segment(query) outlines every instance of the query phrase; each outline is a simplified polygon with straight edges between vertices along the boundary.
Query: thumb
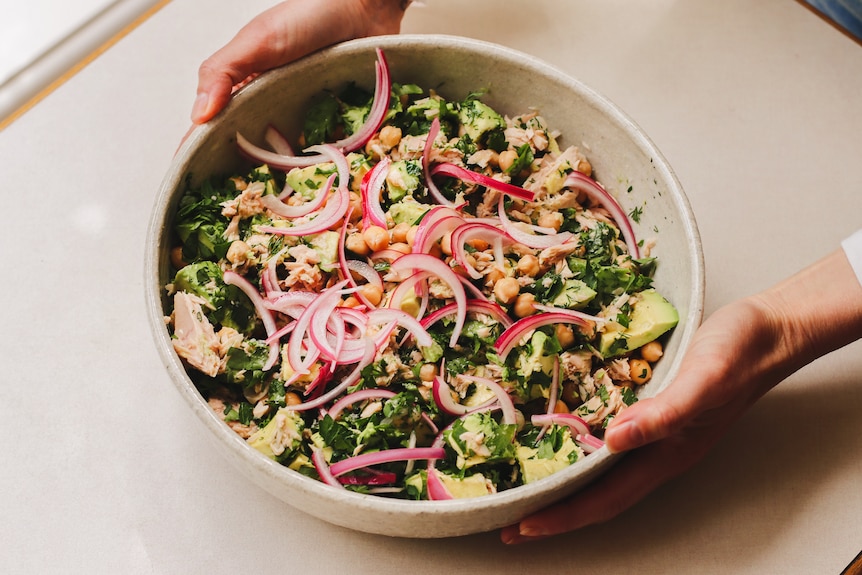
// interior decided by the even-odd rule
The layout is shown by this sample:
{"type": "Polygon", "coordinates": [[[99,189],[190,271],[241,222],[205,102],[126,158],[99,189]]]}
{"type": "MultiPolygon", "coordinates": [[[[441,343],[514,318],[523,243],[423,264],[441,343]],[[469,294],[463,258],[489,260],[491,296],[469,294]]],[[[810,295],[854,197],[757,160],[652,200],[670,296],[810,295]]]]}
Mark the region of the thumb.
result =
{"type": "Polygon", "coordinates": [[[631,450],[667,437],[683,426],[687,421],[689,417],[684,406],[678,405],[674,400],[672,394],[664,392],[653,398],[643,399],[622,411],[609,425],[605,433],[605,441],[608,448],[612,453],[617,453],[631,450]]]}

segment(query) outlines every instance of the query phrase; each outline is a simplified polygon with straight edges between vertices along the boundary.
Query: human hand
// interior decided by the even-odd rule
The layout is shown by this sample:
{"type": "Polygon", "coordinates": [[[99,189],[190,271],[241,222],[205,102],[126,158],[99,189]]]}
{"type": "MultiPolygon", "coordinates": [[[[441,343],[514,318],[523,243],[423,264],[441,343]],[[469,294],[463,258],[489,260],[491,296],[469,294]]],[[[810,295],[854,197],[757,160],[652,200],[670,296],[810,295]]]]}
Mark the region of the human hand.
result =
{"type": "Polygon", "coordinates": [[[655,398],[641,400],[618,415],[606,431],[606,444],[612,452],[630,451],[605,475],[583,490],[560,502],[502,530],[501,538],[504,543],[522,543],[609,520],[635,504],[660,485],[684,472],[700,460],[736,419],[773,386],[807,363],[862,336],[862,289],[842,252],[837,252],[798,275],[761,294],[732,303],[714,313],[699,329],[673,382],[655,398]]]}
{"type": "Polygon", "coordinates": [[[200,67],[197,94],[191,115],[194,124],[205,123],[223,109],[236,89],[259,73],[282,65],[336,42],[367,36],[398,33],[406,2],[399,0],[287,0],[260,14],[243,27],[231,41],[203,62],[200,67]]]}

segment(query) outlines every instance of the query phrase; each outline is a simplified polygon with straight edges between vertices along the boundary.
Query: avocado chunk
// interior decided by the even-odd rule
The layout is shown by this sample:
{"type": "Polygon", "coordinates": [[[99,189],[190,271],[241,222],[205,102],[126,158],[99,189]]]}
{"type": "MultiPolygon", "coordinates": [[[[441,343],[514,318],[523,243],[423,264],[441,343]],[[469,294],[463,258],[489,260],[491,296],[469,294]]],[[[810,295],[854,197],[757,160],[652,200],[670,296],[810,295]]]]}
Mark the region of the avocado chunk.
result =
{"type": "Polygon", "coordinates": [[[538,448],[521,445],[516,449],[516,455],[521,471],[524,483],[530,483],[551,475],[569,466],[584,453],[573,441],[569,432],[565,430],[562,444],[556,452],[545,448],[551,442],[546,442],[538,448]]]}
{"type": "Polygon", "coordinates": [[[457,499],[478,497],[486,495],[490,493],[486,479],[480,472],[463,478],[455,477],[442,472],[438,472],[438,476],[441,482],[452,496],[457,499]]]}
{"type": "Polygon", "coordinates": [[[419,187],[422,170],[418,160],[398,160],[391,163],[386,180],[389,200],[395,203],[414,191],[419,187]]]}
{"type": "Polygon", "coordinates": [[[637,300],[633,303],[631,317],[628,327],[620,330],[602,332],[600,344],[600,353],[606,358],[621,355],[638,348],[656,339],[677,325],[679,318],[678,311],[666,299],[653,289],[649,289],[640,293],[637,300]]]}
{"type": "Polygon", "coordinates": [[[293,190],[307,200],[312,199],[317,196],[318,191],[326,182],[330,175],[336,172],[335,164],[331,162],[326,162],[302,168],[294,168],[286,175],[286,184],[290,186],[293,190]]]}
{"type": "Polygon", "coordinates": [[[474,99],[470,99],[462,104],[458,112],[459,119],[464,131],[474,142],[479,140],[485,133],[497,129],[502,129],[506,127],[505,121],[503,117],[489,106],[481,101],[474,99]]]}
{"type": "Polygon", "coordinates": [[[388,211],[389,216],[392,217],[395,224],[404,223],[412,225],[420,219],[431,206],[416,201],[412,196],[408,195],[399,201],[391,205],[388,211]]]}
{"type": "Polygon", "coordinates": [[[285,456],[289,457],[291,453],[300,447],[302,431],[304,427],[304,422],[296,411],[281,407],[266,426],[254,432],[247,441],[250,446],[261,452],[265,456],[275,460],[280,460],[285,456]]]}
{"type": "Polygon", "coordinates": [[[547,375],[552,374],[554,362],[554,356],[549,353],[550,347],[550,338],[546,333],[537,330],[532,335],[530,339],[529,345],[523,347],[516,361],[518,373],[525,378],[529,378],[534,373],[541,372],[547,375]]]}
{"type": "Polygon", "coordinates": [[[308,237],[309,244],[317,253],[320,258],[319,266],[323,271],[330,272],[336,267],[339,257],[338,253],[340,234],[334,231],[325,231],[308,237]]]}
{"type": "Polygon", "coordinates": [[[596,291],[590,288],[587,284],[580,280],[574,279],[568,279],[563,282],[562,291],[553,299],[552,304],[553,306],[573,309],[577,309],[586,306],[596,295],[596,291]]]}

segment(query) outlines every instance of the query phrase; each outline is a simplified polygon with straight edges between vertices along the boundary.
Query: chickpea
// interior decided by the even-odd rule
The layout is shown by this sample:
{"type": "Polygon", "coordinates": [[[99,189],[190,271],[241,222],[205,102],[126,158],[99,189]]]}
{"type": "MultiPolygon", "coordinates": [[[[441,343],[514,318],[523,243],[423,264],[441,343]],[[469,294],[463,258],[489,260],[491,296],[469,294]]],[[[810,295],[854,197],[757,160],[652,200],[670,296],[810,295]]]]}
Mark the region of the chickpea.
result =
{"type": "Polygon", "coordinates": [[[580,160],[577,166],[577,171],[587,176],[591,176],[592,172],[592,167],[589,161],[585,160],[580,160]]]}
{"type": "Polygon", "coordinates": [[[515,315],[520,318],[526,317],[537,312],[533,305],[535,302],[535,296],[529,293],[525,293],[519,295],[515,301],[513,310],[515,315]]]}
{"type": "Polygon", "coordinates": [[[400,128],[393,126],[384,126],[379,133],[380,142],[389,149],[393,148],[399,144],[402,138],[402,131],[400,128]]]}
{"type": "Polygon", "coordinates": [[[553,413],[570,413],[569,409],[565,402],[561,400],[559,400],[555,403],[553,413]]]}
{"type": "Polygon", "coordinates": [[[508,149],[499,153],[498,160],[498,166],[502,172],[506,172],[510,169],[519,156],[515,150],[508,149]]]}
{"type": "Polygon", "coordinates": [[[405,242],[412,248],[414,244],[415,237],[418,231],[418,226],[410,226],[405,237],[405,242]]]}
{"type": "Polygon", "coordinates": [[[561,213],[557,212],[546,212],[539,216],[537,221],[537,225],[548,228],[552,228],[557,231],[559,231],[563,222],[563,217],[561,213]]]}
{"type": "Polygon", "coordinates": [[[572,327],[566,324],[557,324],[555,327],[555,334],[561,346],[566,349],[572,346],[575,341],[574,333],[572,327]]]}
{"type": "Polygon", "coordinates": [[[487,273],[485,277],[487,286],[493,286],[502,279],[506,277],[504,271],[498,267],[494,267],[487,273]]]}
{"type": "Polygon", "coordinates": [[[233,264],[238,265],[245,263],[248,259],[248,254],[251,249],[247,243],[241,240],[236,240],[231,243],[226,254],[226,258],[233,264]]]}
{"type": "Polygon", "coordinates": [[[363,256],[370,254],[370,249],[363,238],[362,234],[358,233],[352,233],[347,236],[345,240],[345,248],[350,251],[358,255],[363,256]]]}
{"type": "Polygon", "coordinates": [[[183,259],[182,250],[182,246],[176,246],[170,250],[170,260],[173,267],[177,269],[181,269],[187,265],[183,259]]]}
{"type": "Polygon", "coordinates": [[[504,277],[495,283],[493,290],[495,296],[498,301],[504,304],[512,303],[518,296],[520,289],[518,282],[514,277],[504,277]]]}
{"type": "Polygon", "coordinates": [[[390,236],[392,242],[403,243],[407,243],[407,234],[411,226],[408,224],[403,222],[398,224],[390,230],[390,236]]]}
{"type": "Polygon", "coordinates": [[[386,249],[389,245],[389,234],[387,230],[379,226],[373,225],[367,228],[362,232],[362,236],[369,249],[374,252],[386,249]]]}
{"type": "Polygon", "coordinates": [[[381,302],[383,294],[383,290],[378,286],[371,284],[365,284],[360,287],[360,292],[365,299],[374,306],[377,306],[381,302]]]}
{"type": "Polygon", "coordinates": [[[400,242],[398,243],[394,243],[389,246],[389,250],[390,249],[397,251],[403,254],[407,254],[411,253],[411,247],[406,243],[400,242]]]}
{"type": "Polygon", "coordinates": [[[362,202],[360,194],[353,192],[349,192],[349,209],[353,211],[350,212],[350,222],[354,223],[358,221],[362,218],[362,202]]]}
{"type": "Polygon", "coordinates": [[[641,357],[645,360],[651,363],[654,363],[662,357],[663,353],[662,344],[655,340],[644,345],[641,349],[641,357]]]}
{"type": "Polygon", "coordinates": [[[361,303],[355,296],[351,295],[346,298],[342,303],[342,307],[354,308],[359,307],[361,303]]]}
{"type": "Polygon", "coordinates": [[[301,397],[296,393],[292,391],[285,393],[285,401],[286,405],[298,405],[302,403],[301,397]]]}
{"type": "Polygon", "coordinates": [[[630,359],[629,364],[632,382],[638,385],[646,383],[651,377],[652,373],[651,368],[648,362],[641,359],[630,359]]]}
{"type": "Polygon", "coordinates": [[[489,245],[487,241],[478,238],[474,238],[467,241],[466,243],[478,251],[484,251],[488,249],[489,245]]]}
{"type": "Polygon", "coordinates": [[[365,150],[366,155],[374,159],[382,159],[386,154],[382,143],[379,138],[380,137],[373,137],[366,143],[365,150]]]}
{"type": "Polygon", "coordinates": [[[426,363],[421,366],[419,373],[420,380],[425,382],[429,382],[433,381],[437,374],[437,368],[435,364],[431,363],[426,363]]]}
{"type": "Polygon", "coordinates": [[[531,254],[523,255],[518,262],[516,268],[519,273],[524,276],[535,277],[540,272],[540,266],[538,258],[531,254]]]}
{"type": "Polygon", "coordinates": [[[444,259],[442,251],[440,245],[435,243],[430,246],[428,252],[429,254],[439,259],[444,259]]]}

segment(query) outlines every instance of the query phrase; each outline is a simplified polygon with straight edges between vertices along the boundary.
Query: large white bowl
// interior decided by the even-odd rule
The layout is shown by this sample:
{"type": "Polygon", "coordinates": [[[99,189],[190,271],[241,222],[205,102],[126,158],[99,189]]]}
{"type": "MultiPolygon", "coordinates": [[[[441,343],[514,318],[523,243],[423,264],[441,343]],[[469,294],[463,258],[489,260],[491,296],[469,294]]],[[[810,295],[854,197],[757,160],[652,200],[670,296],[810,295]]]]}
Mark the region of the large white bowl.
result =
{"type": "Polygon", "coordinates": [[[350,80],[373,89],[375,47],[384,48],[395,81],[435,89],[445,97],[457,100],[480,88],[488,91],[484,101],[502,113],[514,115],[536,107],[552,127],[562,132],[562,145],[575,144],[586,150],[596,176],[614,193],[627,212],[643,205],[643,214],[635,229],[639,237],[655,237],[660,261],[654,284],[679,309],[680,321],[667,343],[664,357],[656,367],[652,381],[641,390],[642,397],[654,395],[671,380],[702,316],[704,278],[701,247],[695,221],[686,197],[669,165],[643,131],[613,104],[577,80],[532,57],[500,46],[459,37],[402,35],[350,41],[265,74],[244,87],[217,118],[194,131],[179,150],[162,183],[151,220],[146,255],[146,296],[154,339],[172,380],[223,454],[250,479],[290,505],[332,523],[357,530],[393,536],[427,538],[455,536],[492,530],[513,523],[597,479],[617,458],[604,449],[541,481],[480,498],[432,502],[393,500],[333,488],[275,463],[250,447],[214,414],[190,379],[174,351],[163,319],[166,309],[165,286],[169,279],[169,259],[174,213],[189,174],[195,183],[213,174],[225,174],[244,165],[234,146],[237,129],[252,141],[260,142],[270,121],[291,137],[300,133],[301,113],[321,89],[337,89],[350,80]]]}

